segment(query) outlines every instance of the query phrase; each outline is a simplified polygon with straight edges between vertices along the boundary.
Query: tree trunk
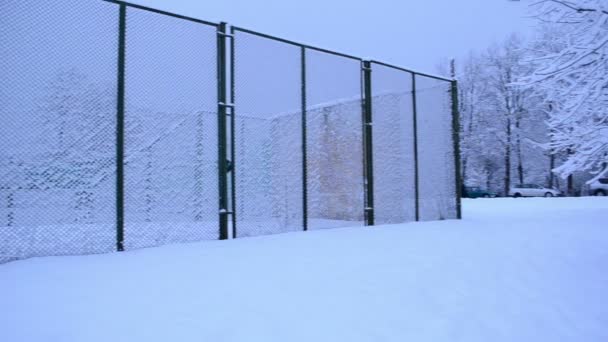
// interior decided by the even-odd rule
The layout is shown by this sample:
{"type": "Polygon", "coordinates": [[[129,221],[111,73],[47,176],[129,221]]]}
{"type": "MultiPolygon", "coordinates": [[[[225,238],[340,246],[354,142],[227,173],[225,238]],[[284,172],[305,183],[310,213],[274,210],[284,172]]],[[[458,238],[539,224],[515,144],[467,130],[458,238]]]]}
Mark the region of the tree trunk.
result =
{"type": "Polygon", "coordinates": [[[461,167],[462,169],[462,181],[463,185],[467,184],[466,178],[467,176],[467,157],[463,158],[461,167]]]}
{"type": "Polygon", "coordinates": [[[549,186],[550,188],[554,188],[555,182],[553,171],[552,171],[555,167],[555,154],[551,153],[550,156],[550,160],[549,179],[549,186]]]}
{"type": "MultiPolygon", "coordinates": [[[[573,174],[570,174],[567,178],[567,192],[569,196],[574,196],[574,183],[573,174]]],[[[569,148],[567,152],[568,152],[568,156],[569,155],[573,154],[573,151],[569,148]]]]}
{"type": "Polygon", "coordinates": [[[506,197],[509,193],[511,181],[511,137],[511,119],[507,117],[506,133],[505,156],[505,168],[504,187],[504,191],[506,197]]]}
{"type": "Polygon", "coordinates": [[[521,147],[520,123],[520,118],[518,113],[515,124],[516,128],[516,145],[517,163],[518,180],[520,184],[524,184],[523,162],[521,147]]]}
{"type": "Polygon", "coordinates": [[[462,137],[468,141],[465,145],[464,140],[462,146],[466,146],[467,148],[465,153],[463,153],[462,174],[462,180],[463,184],[467,184],[466,179],[467,181],[468,163],[470,147],[469,144],[472,138],[473,126],[473,109],[472,106],[469,110],[469,116],[467,126],[467,131],[463,133],[462,137]]]}

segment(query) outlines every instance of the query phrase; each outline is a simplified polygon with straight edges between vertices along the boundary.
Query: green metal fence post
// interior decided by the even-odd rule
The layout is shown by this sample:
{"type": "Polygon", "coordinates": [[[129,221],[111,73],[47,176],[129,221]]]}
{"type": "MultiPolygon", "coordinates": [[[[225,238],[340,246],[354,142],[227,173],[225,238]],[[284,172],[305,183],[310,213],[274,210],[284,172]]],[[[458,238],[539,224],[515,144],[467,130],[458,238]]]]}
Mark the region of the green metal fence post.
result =
{"type": "Polygon", "coordinates": [[[372,122],[372,81],[371,74],[372,70],[370,61],[363,61],[363,68],[364,88],[364,136],[365,172],[365,182],[366,186],[365,207],[366,225],[374,225],[374,186],[373,165],[372,122]]]}
{"type": "Polygon", "coordinates": [[[460,125],[459,102],[458,97],[458,85],[456,80],[451,81],[452,119],[452,133],[454,153],[456,197],[456,202],[457,218],[461,220],[462,216],[461,200],[462,194],[462,183],[460,165],[461,165],[460,156],[460,143],[459,139],[460,125]]]}
{"type": "Polygon", "coordinates": [[[308,209],[307,176],[307,129],[306,125],[307,117],[307,109],[306,76],[306,47],[302,46],[301,49],[301,108],[302,116],[301,114],[302,126],[301,130],[302,140],[302,186],[303,214],[303,230],[308,231],[308,209]]]}
{"type": "MultiPolygon", "coordinates": [[[[237,238],[236,195],[236,163],[235,159],[236,151],[235,142],[236,144],[235,133],[235,119],[236,111],[233,105],[230,118],[231,142],[231,152],[230,150],[232,167],[231,172],[231,197],[232,219],[232,238],[237,238]]],[[[235,89],[235,65],[236,67],[235,58],[235,29],[231,25],[230,32],[231,39],[230,42],[230,94],[231,102],[234,106],[236,100],[235,89]]]]}
{"type": "Polygon", "coordinates": [[[124,127],[125,115],[124,111],[125,105],[125,60],[126,38],[126,4],[119,4],[119,22],[117,76],[117,83],[116,140],[116,247],[117,251],[124,251],[124,127]]]}
{"type": "Polygon", "coordinates": [[[219,211],[219,240],[228,239],[228,233],[227,186],[227,151],[226,144],[227,140],[226,125],[226,109],[228,106],[226,103],[226,23],[222,23],[218,26],[217,37],[217,75],[218,107],[218,167],[219,211]]]}
{"type": "Polygon", "coordinates": [[[414,150],[414,166],[415,170],[414,174],[415,190],[415,220],[420,221],[419,191],[419,173],[418,150],[418,138],[417,115],[417,107],[416,84],[416,74],[411,72],[412,78],[412,96],[413,118],[413,128],[414,150]]]}

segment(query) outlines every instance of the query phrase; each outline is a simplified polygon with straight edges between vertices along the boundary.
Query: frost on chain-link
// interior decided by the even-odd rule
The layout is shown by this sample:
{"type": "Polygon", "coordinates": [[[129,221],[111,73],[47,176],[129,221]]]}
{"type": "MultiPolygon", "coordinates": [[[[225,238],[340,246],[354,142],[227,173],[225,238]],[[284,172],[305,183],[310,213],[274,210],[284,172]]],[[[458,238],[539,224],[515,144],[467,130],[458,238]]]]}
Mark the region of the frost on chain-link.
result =
{"type": "MultiPolygon", "coordinates": [[[[124,241],[126,249],[219,238],[218,151],[218,81],[217,26],[136,6],[99,1],[64,0],[51,5],[30,0],[7,0],[0,2],[0,118],[0,262],[35,256],[110,252],[115,248],[119,231],[121,194],[124,194],[124,241]],[[124,113],[118,107],[120,73],[119,6],[126,8],[124,113]],[[124,115],[124,189],[117,188],[116,166],[122,148],[117,143],[120,114],[124,115]]],[[[222,61],[234,65],[235,114],[229,119],[228,148],[236,150],[232,171],[236,180],[230,186],[239,237],[302,230],[306,213],[310,229],[363,225],[365,204],[364,159],[372,156],[374,163],[376,223],[406,222],[414,219],[412,103],[410,73],[373,64],[372,83],[373,155],[364,155],[361,60],[236,29],[234,58],[222,61]],[[304,166],[302,132],[305,128],[307,161],[304,166]],[[304,213],[304,182],[307,186],[308,210],[304,213]],[[306,68],[302,76],[302,50],[305,54],[306,68]]],[[[456,197],[449,82],[418,76],[418,132],[421,218],[425,220],[456,217],[456,197]]]]}
{"type": "Polygon", "coordinates": [[[235,122],[235,191],[237,231],[239,237],[303,230],[302,157],[302,136],[300,47],[236,30],[235,36],[235,103],[236,107],[235,122]]]}
{"type": "Polygon", "coordinates": [[[125,245],[127,249],[218,238],[217,132],[216,41],[216,27],[129,7],[127,11],[126,43],[125,91],[125,245]]]}
{"type": "Polygon", "coordinates": [[[416,75],[417,122],[418,134],[419,188],[420,220],[434,220],[453,219],[457,217],[456,201],[454,149],[452,122],[452,111],[450,90],[451,84],[447,81],[416,75]]]}
{"type": "Polygon", "coordinates": [[[117,29],[118,10],[116,5],[99,1],[91,2],[68,0],[57,2],[45,2],[29,0],[3,0],[0,4],[0,114],[2,121],[0,128],[0,262],[35,256],[102,253],[112,251],[115,245],[115,116],[117,29]]]}
{"type": "Polygon", "coordinates": [[[360,61],[310,49],[306,49],[307,123],[307,172],[308,206],[308,227],[312,229],[364,225],[364,187],[363,166],[361,65],[360,61]]]}
{"type": "Polygon", "coordinates": [[[373,126],[374,131],[373,140],[374,192],[375,224],[387,224],[408,222],[416,220],[415,209],[415,170],[412,77],[411,73],[374,63],[372,75],[372,94],[373,126]]]}

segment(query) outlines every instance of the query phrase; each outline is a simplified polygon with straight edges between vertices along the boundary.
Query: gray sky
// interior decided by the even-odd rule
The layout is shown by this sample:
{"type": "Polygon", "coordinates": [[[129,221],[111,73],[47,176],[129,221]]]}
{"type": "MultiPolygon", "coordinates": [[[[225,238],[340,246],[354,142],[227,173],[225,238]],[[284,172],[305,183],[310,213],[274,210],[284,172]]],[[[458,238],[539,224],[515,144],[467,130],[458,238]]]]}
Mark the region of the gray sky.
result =
{"type": "Polygon", "coordinates": [[[516,2],[505,0],[377,0],[371,1],[349,0],[316,0],[298,1],[276,0],[132,0],[132,2],[216,22],[225,21],[231,24],[292,40],[359,56],[372,58],[427,72],[434,72],[440,58],[464,56],[471,48],[482,49],[513,32],[528,33],[533,21],[523,18],[526,14],[526,1],[516,2]]]}

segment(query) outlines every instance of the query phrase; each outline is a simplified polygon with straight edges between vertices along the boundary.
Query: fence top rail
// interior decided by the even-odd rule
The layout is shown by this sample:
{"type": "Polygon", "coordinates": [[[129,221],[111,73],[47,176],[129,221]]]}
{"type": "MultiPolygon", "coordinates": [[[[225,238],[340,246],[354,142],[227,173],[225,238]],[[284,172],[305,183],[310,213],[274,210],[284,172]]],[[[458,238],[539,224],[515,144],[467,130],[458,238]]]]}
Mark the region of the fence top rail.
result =
{"type": "Polygon", "coordinates": [[[416,75],[435,79],[448,82],[453,82],[454,80],[453,79],[445,78],[443,77],[430,74],[424,73],[419,72],[405,68],[382,62],[375,60],[370,60],[371,63],[402,71],[410,73],[416,75]]]}
{"type": "MultiPolygon", "coordinates": [[[[231,26],[231,33],[238,31],[277,41],[296,46],[320,52],[351,59],[358,61],[363,62],[363,58],[322,48],[305,44],[282,38],[259,32],[236,26],[231,26]]],[[[106,2],[121,5],[172,17],[219,28],[220,24],[200,19],[174,13],[120,0],[101,0],[106,2]]],[[[418,72],[413,70],[401,67],[387,63],[375,60],[370,60],[371,63],[411,73],[415,75],[426,77],[448,82],[453,82],[454,80],[431,74],[418,72]]]]}
{"type": "Polygon", "coordinates": [[[176,18],[198,23],[210,26],[216,27],[220,24],[212,22],[199,19],[170,12],[157,9],[137,4],[134,4],[126,1],[116,0],[101,0],[103,1],[120,5],[125,5],[125,6],[147,11],[176,18]]]}
{"type": "Polygon", "coordinates": [[[309,45],[289,40],[278,37],[239,27],[235,26],[232,26],[232,32],[237,31],[250,34],[288,44],[312,50],[346,58],[352,59],[358,61],[362,61],[362,58],[342,53],[309,45]]]}

